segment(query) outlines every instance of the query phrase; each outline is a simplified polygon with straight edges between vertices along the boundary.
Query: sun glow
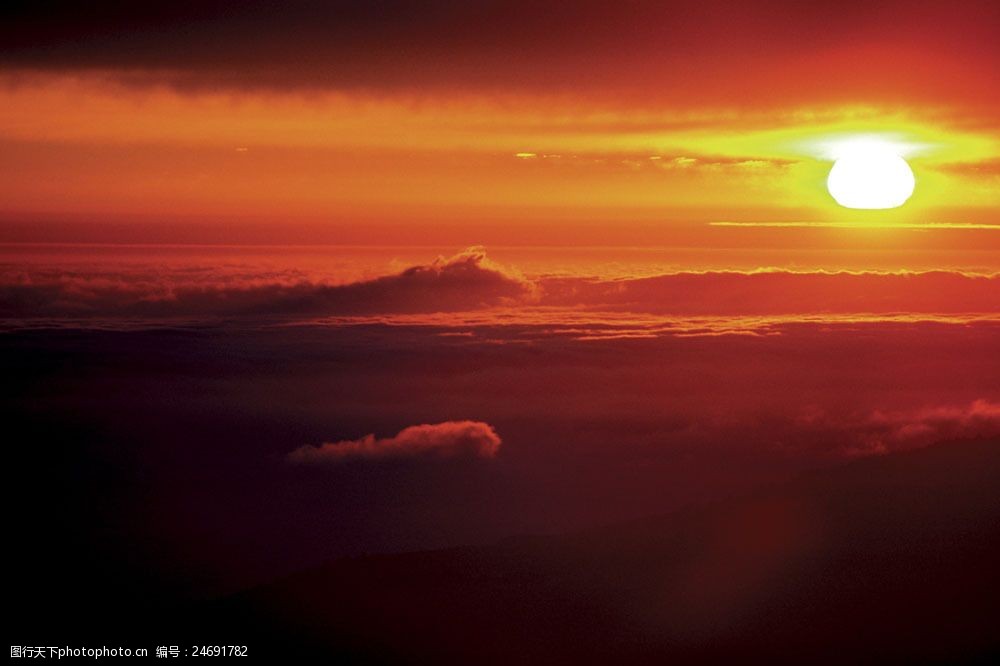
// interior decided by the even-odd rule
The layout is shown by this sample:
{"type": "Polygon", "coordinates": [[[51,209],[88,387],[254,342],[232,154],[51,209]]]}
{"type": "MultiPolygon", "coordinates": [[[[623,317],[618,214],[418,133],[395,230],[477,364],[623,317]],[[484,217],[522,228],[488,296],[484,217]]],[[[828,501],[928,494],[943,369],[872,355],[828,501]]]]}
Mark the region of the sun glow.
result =
{"type": "Polygon", "coordinates": [[[827,180],[827,186],[830,193],[840,206],[855,209],[887,209],[902,206],[914,192],[915,178],[909,165],[892,146],[880,142],[858,141],[847,144],[839,151],[827,180]]]}

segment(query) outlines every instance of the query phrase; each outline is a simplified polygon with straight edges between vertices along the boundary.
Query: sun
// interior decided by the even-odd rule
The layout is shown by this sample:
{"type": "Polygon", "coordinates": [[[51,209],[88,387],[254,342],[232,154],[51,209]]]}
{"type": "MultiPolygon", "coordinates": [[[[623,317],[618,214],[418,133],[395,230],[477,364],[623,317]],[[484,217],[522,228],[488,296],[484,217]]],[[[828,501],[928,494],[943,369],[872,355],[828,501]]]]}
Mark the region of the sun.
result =
{"type": "Polygon", "coordinates": [[[889,145],[876,142],[860,141],[843,147],[839,153],[827,179],[827,187],[833,198],[843,207],[855,209],[887,209],[902,206],[912,195],[915,185],[915,177],[908,163],[889,145]]]}

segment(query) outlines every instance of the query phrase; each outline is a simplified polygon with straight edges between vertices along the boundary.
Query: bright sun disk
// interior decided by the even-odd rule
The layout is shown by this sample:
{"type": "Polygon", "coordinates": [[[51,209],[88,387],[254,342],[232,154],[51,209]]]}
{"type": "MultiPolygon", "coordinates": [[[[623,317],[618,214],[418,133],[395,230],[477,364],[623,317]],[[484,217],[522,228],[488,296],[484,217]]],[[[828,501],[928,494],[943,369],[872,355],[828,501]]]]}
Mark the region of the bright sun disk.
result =
{"type": "Polygon", "coordinates": [[[839,153],[827,179],[827,186],[830,193],[840,206],[856,209],[887,209],[901,206],[911,197],[915,184],[915,177],[909,165],[891,146],[872,142],[859,142],[845,147],[839,153]]]}

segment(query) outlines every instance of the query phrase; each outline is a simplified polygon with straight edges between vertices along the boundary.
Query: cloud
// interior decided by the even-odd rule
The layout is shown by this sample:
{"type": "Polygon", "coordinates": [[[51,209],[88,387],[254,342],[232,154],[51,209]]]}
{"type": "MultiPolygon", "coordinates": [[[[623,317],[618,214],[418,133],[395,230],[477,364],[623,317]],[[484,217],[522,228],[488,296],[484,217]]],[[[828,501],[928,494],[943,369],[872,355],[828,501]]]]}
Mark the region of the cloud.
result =
{"type": "Polygon", "coordinates": [[[146,2],[141,4],[48,2],[14,3],[0,14],[0,66],[20,70],[100,71],[117,73],[125,81],[164,82],[190,87],[411,89],[532,87],[538,89],[632,88],[647,98],[764,104],[780,95],[855,93],[850,98],[889,90],[941,99],[935,83],[965,96],[987,96],[997,11],[995,2],[970,0],[957,6],[895,0],[850,5],[773,0],[755,3],[734,3],[723,0],[617,3],[593,1],[539,5],[519,0],[486,3],[426,2],[299,2],[245,3],[237,10],[221,2],[146,2]],[[901,57],[914,59],[919,78],[897,66],[901,57]],[[852,66],[865,55],[864,72],[852,66]],[[943,64],[937,54],[947,52],[950,60],[943,64]],[[886,26],[891,25],[891,43],[887,46],[886,26]]]}
{"type": "Polygon", "coordinates": [[[408,325],[454,325],[460,313],[467,313],[465,324],[536,324],[560,327],[641,325],[649,335],[681,324],[690,329],[691,319],[720,318],[756,318],[746,322],[759,329],[766,318],[798,317],[842,322],[866,319],[858,314],[897,318],[961,315],[967,319],[994,313],[1000,298],[1000,275],[953,271],[905,272],[841,272],[776,270],[681,272],[649,277],[616,279],[540,276],[530,278],[490,260],[483,247],[472,248],[388,275],[336,284],[329,274],[318,275],[304,270],[180,264],[129,264],[98,266],[9,264],[0,268],[0,316],[8,327],[54,320],[102,322],[143,322],[154,324],[170,319],[214,322],[218,320],[247,321],[263,320],[312,321],[326,317],[359,323],[396,323],[408,325]]]}
{"type": "Polygon", "coordinates": [[[768,315],[816,313],[950,313],[993,312],[1000,297],[1000,276],[968,274],[956,271],[901,272],[796,271],[766,269],[750,271],[681,272],[651,277],[617,280],[589,280],[577,278],[548,279],[540,285],[545,293],[542,303],[553,305],[573,305],[617,311],[691,315],[768,315]]]}
{"type": "Polygon", "coordinates": [[[303,446],[291,452],[287,457],[290,462],[298,464],[332,464],[352,460],[421,459],[432,458],[494,458],[502,442],[493,427],[486,423],[474,421],[449,421],[436,424],[426,424],[407,427],[393,437],[377,439],[373,433],[356,440],[346,440],[334,443],[324,443],[318,446],[303,446]]]}
{"type": "Polygon", "coordinates": [[[806,408],[794,424],[807,434],[832,433],[830,439],[842,443],[834,453],[853,457],[882,454],[926,446],[939,442],[968,439],[1000,438],[1000,404],[986,399],[977,399],[966,405],[937,405],[905,410],[876,410],[856,417],[827,415],[822,409],[806,408]]]}
{"type": "Polygon", "coordinates": [[[520,301],[533,295],[533,285],[514,273],[490,261],[482,247],[471,247],[449,258],[440,257],[429,264],[413,266],[399,273],[340,285],[313,282],[299,274],[232,275],[182,267],[172,271],[161,266],[149,266],[122,272],[14,267],[0,275],[0,318],[113,316],[146,317],[309,315],[353,315],[397,313],[426,313],[468,310],[520,301]]]}
{"type": "MultiPolygon", "coordinates": [[[[561,154],[522,152],[513,154],[514,158],[545,168],[571,168],[579,172],[582,168],[600,172],[660,172],[664,171],[707,172],[727,172],[732,176],[769,170],[777,171],[795,164],[798,160],[752,155],[742,155],[730,156],[692,152],[677,153],[623,152],[600,151],[581,154],[561,154]]],[[[616,129],[620,131],[628,131],[628,125],[616,129]]],[[[663,130],[663,125],[651,131],[663,130]]],[[[710,121],[704,118],[703,122],[706,126],[710,121]]]]}
{"type": "Polygon", "coordinates": [[[959,162],[953,162],[942,164],[936,167],[936,170],[943,172],[960,176],[973,178],[992,179],[1000,177],[1000,159],[996,158],[975,161],[959,162]]]}
{"type": "Polygon", "coordinates": [[[994,403],[987,400],[977,400],[966,406],[937,406],[906,412],[874,412],[867,422],[867,432],[861,439],[861,447],[857,452],[881,453],[899,449],[928,445],[938,441],[953,439],[1000,437],[1000,403],[994,403]]]}

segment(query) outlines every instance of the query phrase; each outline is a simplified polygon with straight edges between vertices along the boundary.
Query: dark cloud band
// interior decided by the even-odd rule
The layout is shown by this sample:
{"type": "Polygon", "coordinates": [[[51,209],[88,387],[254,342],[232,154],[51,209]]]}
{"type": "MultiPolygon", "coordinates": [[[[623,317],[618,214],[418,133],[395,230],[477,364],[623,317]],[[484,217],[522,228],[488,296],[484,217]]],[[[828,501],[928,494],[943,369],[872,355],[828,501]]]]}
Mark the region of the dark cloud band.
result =
{"type": "MultiPolygon", "coordinates": [[[[917,53],[940,54],[970,62],[995,57],[993,29],[998,19],[996,3],[976,1],[954,5],[896,0],[848,5],[771,0],[763,3],[703,2],[549,3],[509,2],[297,2],[162,2],[13,2],[0,11],[0,67],[17,69],[68,70],[95,69],[130,74],[134,81],[157,81],[192,86],[363,88],[408,87],[590,88],[641,85],[645,94],[680,101],[677,94],[656,85],[683,85],[683,98],[723,94],[726,82],[734,85],[764,64],[787,66],[791,58],[812,54],[836,54],[845,43],[861,47],[888,41],[917,53]]],[[[867,70],[886,69],[879,82],[893,90],[905,76],[900,64],[868,62],[867,70]]],[[[835,79],[839,65],[823,71],[828,88],[849,86],[857,77],[835,79]]]]}

